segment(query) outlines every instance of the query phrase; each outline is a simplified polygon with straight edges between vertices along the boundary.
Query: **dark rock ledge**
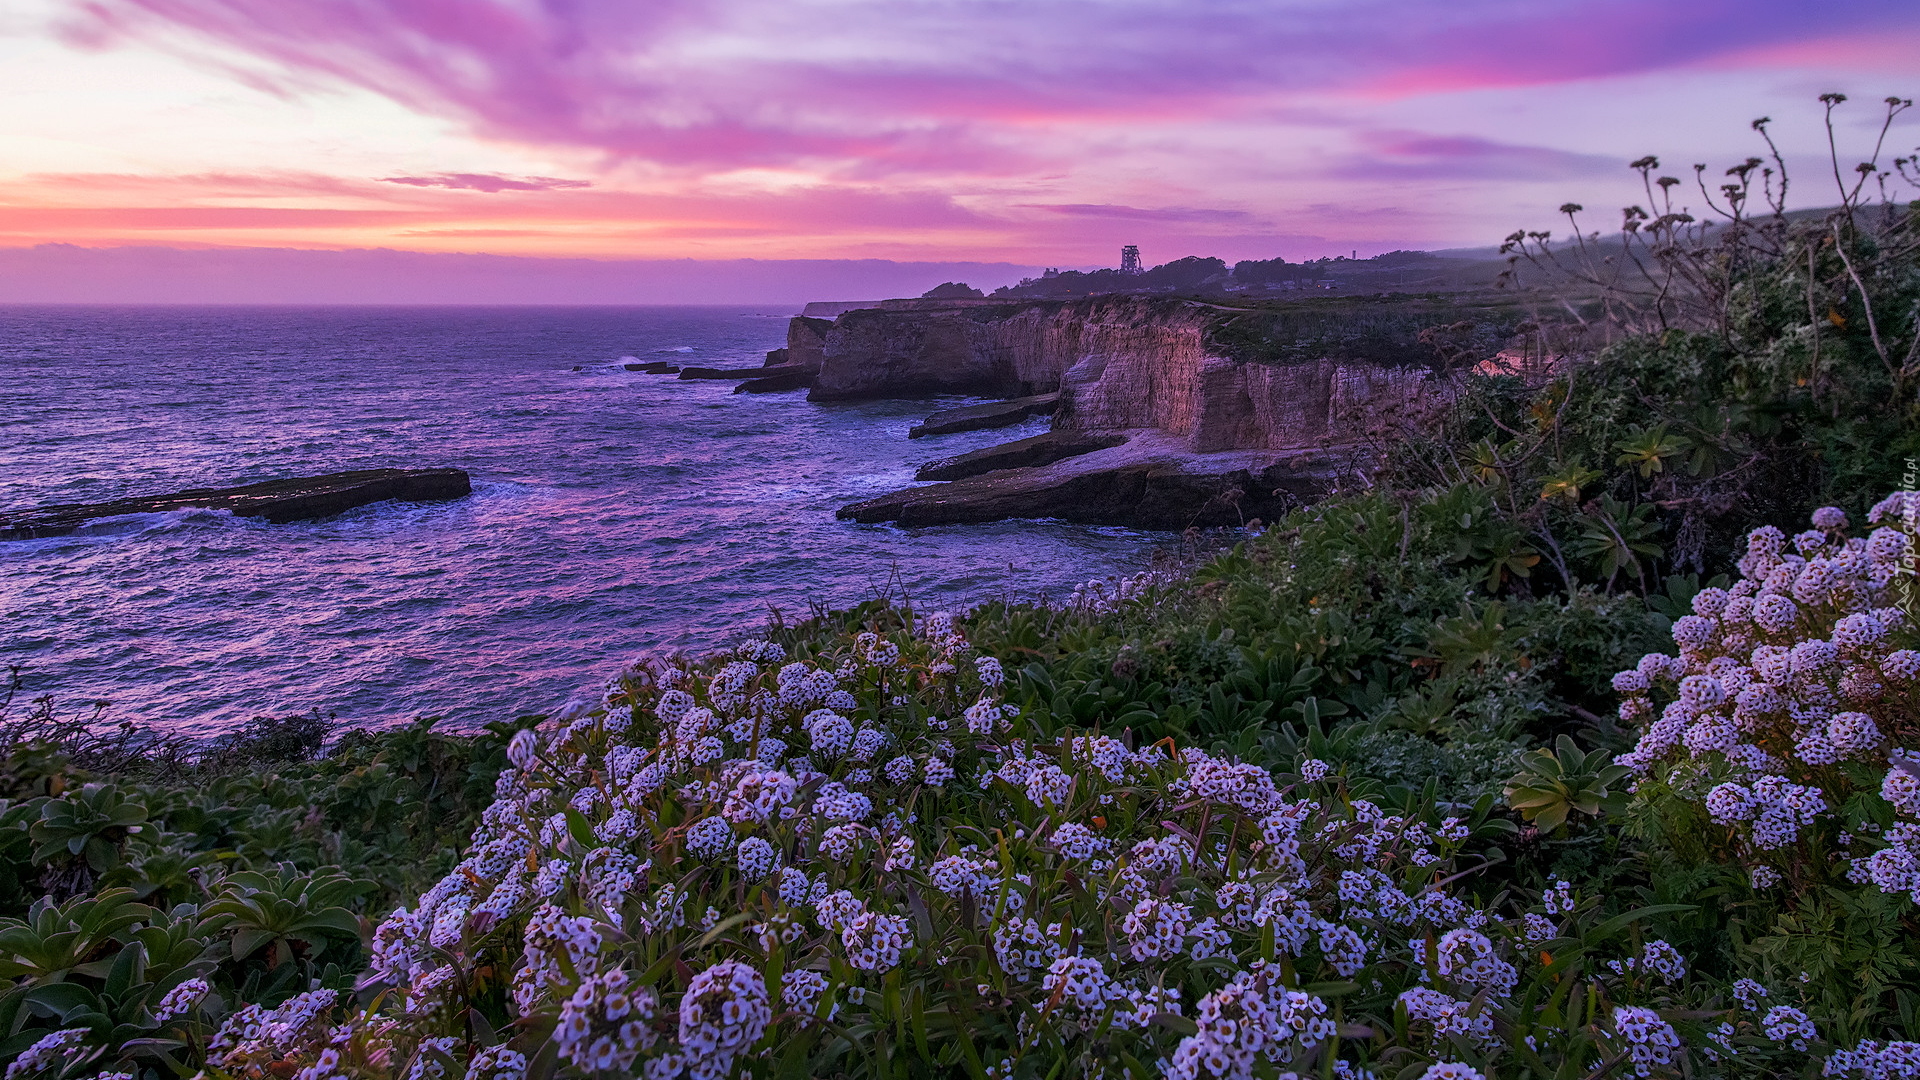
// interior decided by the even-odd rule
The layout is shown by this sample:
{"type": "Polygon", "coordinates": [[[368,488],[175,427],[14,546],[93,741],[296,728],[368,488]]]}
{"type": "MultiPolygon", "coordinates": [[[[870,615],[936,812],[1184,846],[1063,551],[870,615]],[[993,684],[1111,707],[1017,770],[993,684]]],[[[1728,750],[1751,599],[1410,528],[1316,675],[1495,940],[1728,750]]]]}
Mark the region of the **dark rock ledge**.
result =
{"type": "Polygon", "coordinates": [[[682,380],[732,380],[756,377],[765,373],[766,367],[724,368],[701,366],[684,366],[679,369],[677,377],[682,380]]]}
{"type": "Polygon", "coordinates": [[[1127,442],[1039,466],[1001,469],[949,482],[909,488],[839,508],[837,517],[866,523],[892,522],[911,527],[987,522],[1011,518],[1056,518],[1075,522],[1155,529],[1243,525],[1254,519],[1270,521],[1333,490],[1350,462],[1338,454],[1261,451],[1191,452],[1182,439],[1152,428],[1127,431],[1127,442]]]}
{"type": "Polygon", "coordinates": [[[58,505],[0,513],[0,541],[70,534],[92,520],[116,516],[195,508],[228,510],[237,516],[264,518],[273,524],[330,516],[364,505],[387,500],[440,501],[463,497],[471,493],[470,476],[462,469],[443,467],[419,469],[381,469],[348,471],[313,477],[282,479],[229,488],[200,489],[100,503],[58,505]]]}
{"type": "Polygon", "coordinates": [[[908,433],[911,438],[1009,426],[1036,415],[1049,415],[1057,410],[1060,394],[1055,392],[1002,401],[962,407],[935,412],[908,433]]]}
{"type": "Polygon", "coordinates": [[[962,479],[1001,469],[1038,467],[1068,458],[1124,444],[1128,436],[1118,433],[1089,433],[1055,430],[1025,439],[993,446],[928,463],[920,467],[914,478],[925,481],[948,481],[962,479]]]}
{"type": "Polygon", "coordinates": [[[755,377],[742,382],[735,388],[734,393],[754,393],[777,392],[808,388],[812,385],[816,375],[815,370],[799,364],[783,364],[754,369],[755,377]]]}

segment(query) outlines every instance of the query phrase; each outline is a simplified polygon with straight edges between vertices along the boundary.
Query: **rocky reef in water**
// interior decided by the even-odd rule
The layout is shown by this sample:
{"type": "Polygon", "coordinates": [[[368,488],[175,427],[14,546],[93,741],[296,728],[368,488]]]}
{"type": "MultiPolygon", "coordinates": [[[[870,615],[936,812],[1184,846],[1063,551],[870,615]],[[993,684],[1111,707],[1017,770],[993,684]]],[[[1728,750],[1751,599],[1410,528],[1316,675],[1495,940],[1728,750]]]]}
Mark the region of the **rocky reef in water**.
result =
{"type": "Polygon", "coordinates": [[[233,487],[197,489],[89,504],[65,504],[0,512],[0,540],[17,540],[72,534],[98,519],[188,509],[226,510],[239,517],[257,517],[276,524],[327,517],[365,505],[390,500],[422,502],[457,499],[472,494],[470,474],[456,467],[409,469],[392,468],[348,471],[310,477],[286,478],[233,487]]]}

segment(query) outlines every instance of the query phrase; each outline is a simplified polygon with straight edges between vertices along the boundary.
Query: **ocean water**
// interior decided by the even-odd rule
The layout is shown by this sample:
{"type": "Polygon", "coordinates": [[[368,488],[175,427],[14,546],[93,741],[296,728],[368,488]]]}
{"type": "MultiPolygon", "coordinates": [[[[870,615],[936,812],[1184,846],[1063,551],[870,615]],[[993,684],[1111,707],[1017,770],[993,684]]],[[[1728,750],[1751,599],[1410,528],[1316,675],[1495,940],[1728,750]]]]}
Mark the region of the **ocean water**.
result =
{"type": "Polygon", "coordinates": [[[906,429],[932,409],[968,400],[815,404],[800,394],[732,395],[733,384],[625,372],[619,357],[745,367],[783,343],[787,311],[731,308],[508,309],[0,308],[0,508],[79,502],[360,468],[453,465],[473,474],[475,495],[444,504],[376,504],[328,520],[278,525],[203,510],[109,519],[75,536],[0,543],[0,663],[25,666],[28,694],[113,701],[110,714],[190,734],[213,734],[256,716],[320,710],[344,724],[381,726],[436,714],[453,728],[550,708],[643,651],[718,649],[752,634],[776,608],[791,619],[816,602],[842,606],[881,593],[953,610],[987,598],[1061,595],[1077,582],[1143,569],[1164,535],[1038,521],[910,530],[835,521],[837,506],[908,483],[920,462],[1044,430],[1044,419],[1011,429],[908,441],[906,429]]]}

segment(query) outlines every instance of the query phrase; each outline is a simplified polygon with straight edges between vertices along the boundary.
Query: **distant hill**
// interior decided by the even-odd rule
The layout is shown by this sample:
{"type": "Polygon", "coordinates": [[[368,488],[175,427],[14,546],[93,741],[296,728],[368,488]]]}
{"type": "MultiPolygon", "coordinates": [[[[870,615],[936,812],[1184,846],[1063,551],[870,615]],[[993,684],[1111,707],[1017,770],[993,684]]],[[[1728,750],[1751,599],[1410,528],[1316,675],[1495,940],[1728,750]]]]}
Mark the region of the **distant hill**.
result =
{"type": "Polygon", "coordinates": [[[1263,298],[1305,293],[1456,292],[1489,288],[1505,263],[1494,248],[1438,252],[1394,251],[1364,259],[1328,258],[1294,263],[1281,258],[1241,261],[1230,266],[1216,257],[1188,256],[1133,275],[1110,269],[1087,271],[1052,271],[994,291],[992,297],[1012,299],[1067,299],[1098,294],[1174,294],[1236,298],[1263,298]]]}

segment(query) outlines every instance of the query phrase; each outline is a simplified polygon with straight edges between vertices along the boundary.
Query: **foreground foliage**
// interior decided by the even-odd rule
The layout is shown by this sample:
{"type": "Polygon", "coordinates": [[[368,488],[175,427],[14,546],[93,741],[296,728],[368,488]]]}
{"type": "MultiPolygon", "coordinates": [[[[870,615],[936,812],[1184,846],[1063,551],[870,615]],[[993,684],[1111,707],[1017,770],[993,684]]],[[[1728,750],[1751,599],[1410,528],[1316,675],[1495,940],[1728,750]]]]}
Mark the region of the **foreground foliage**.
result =
{"type": "Polygon", "coordinates": [[[379,735],[350,733],[325,758],[306,760],[325,724],[312,718],[256,724],[192,763],[153,742],[87,735],[85,726],[63,722],[44,698],[16,720],[0,713],[10,744],[0,765],[0,976],[0,1056],[14,1058],[56,1029],[86,1032],[84,1058],[112,1047],[128,1067],[170,1072],[201,1060],[206,1040],[171,1025],[188,1015],[218,1015],[244,1001],[277,1001],[318,986],[348,988],[367,960],[362,941],[373,920],[453,866],[502,766],[509,727],[476,736],[446,736],[425,723],[379,735]]]}

